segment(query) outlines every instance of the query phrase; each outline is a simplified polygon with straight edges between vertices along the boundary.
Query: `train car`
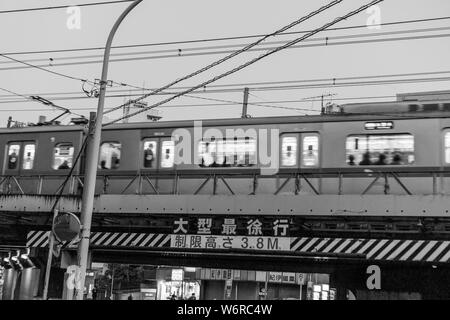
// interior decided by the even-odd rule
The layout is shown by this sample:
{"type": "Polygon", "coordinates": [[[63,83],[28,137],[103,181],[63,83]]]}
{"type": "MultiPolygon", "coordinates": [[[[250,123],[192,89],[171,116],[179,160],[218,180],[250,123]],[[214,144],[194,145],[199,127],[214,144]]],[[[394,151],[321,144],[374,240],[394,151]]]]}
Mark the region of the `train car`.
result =
{"type": "MultiPolygon", "coordinates": [[[[431,194],[448,192],[450,186],[445,179],[450,163],[450,101],[426,102],[404,102],[331,106],[324,115],[234,119],[116,124],[103,128],[98,167],[97,193],[190,194],[194,193],[231,194],[273,193],[320,194],[431,194]]],[[[50,194],[55,192],[70,171],[86,135],[87,128],[79,125],[0,129],[0,135],[2,176],[1,191],[50,194]]],[[[75,194],[80,192],[84,166],[82,157],[73,170],[73,176],[80,176],[67,186],[67,192],[75,194]]]]}
{"type": "MultiPolygon", "coordinates": [[[[73,164],[74,156],[80,149],[85,133],[85,129],[81,126],[35,126],[37,127],[13,128],[1,129],[0,134],[2,177],[0,185],[1,192],[15,193],[40,194],[51,194],[55,193],[67,175],[71,171],[73,164]]],[[[82,171],[82,163],[80,160],[72,170],[74,175],[79,175],[82,171]]]]}

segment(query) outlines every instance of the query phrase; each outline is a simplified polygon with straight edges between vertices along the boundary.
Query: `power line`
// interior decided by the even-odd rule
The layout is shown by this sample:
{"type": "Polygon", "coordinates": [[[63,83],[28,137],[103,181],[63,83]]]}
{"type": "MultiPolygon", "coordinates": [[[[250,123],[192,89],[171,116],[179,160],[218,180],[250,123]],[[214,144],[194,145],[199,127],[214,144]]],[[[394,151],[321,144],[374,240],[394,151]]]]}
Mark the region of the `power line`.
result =
{"type": "MultiPolygon", "coordinates": [[[[286,49],[292,49],[320,47],[327,47],[345,45],[355,45],[386,42],[394,42],[412,40],[437,39],[450,37],[450,32],[445,34],[428,35],[418,36],[411,36],[390,38],[349,41],[330,42],[326,43],[308,44],[294,45],[286,49]]],[[[181,55],[176,54],[153,56],[111,59],[110,62],[124,62],[148,60],[171,58],[189,57],[228,54],[234,52],[233,50],[226,50],[222,51],[216,51],[192,53],[188,53],[181,55]]],[[[54,64],[55,67],[64,66],[96,64],[102,63],[102,60],[96,60],[94,61],[89,61],[71,62],[54,64]]],[[[262,47],[248,50],[247,52],[253,52],[269,50],[273,50],[275,47],[262,47]]],[[[28,67],[6,67],[4,68],[0,68],[1,71],[25,69],[28,67]]],[[[41,67],[45,67],[48,65],[38,65],[41,67]]]]}
{"type": "MultiPolygon", "coordinates": [[[[237,40],[261,37],[265,35],[260,34],[258,35],[252,35],[228,37],[216,38],[201,39],[181,41],[152,43],[136,44],[112,46],[112,49],[118,49],[138,47],[161,46],[172,45],[187,44],[207,42],[237,40]]],[[[86,51],[101,50],[105,47],[89,47],[87,48],[57,49],[53,50],[26,51],[17,52],[7,52],[4,54],[13,55],[20,55],[33,54],[50,53],[73,52],[86,51]]],[[[445,16],[443,17],[439,17],[420,19],[398,21],[383,23],[379,26],[390,26],[406,24],[429,22],[448,20],[450,20],[450,16],[445,16]]],[[[354,26],[331,28],[327,29],[327,31],[334,31],[354,29],[363,28],[367,28],[367,25],[356,25],[354,26]]],[[[293,35],[307,33],[311,32],[311,30],[307,31],[287,32],[279,34],[282,35],[293,35]]]]}
{"type": "Polygon", "coordinates": [[[57,105],[50,101],[39,96],[26,96],[1,87],[0,86],[0,90],[22,97],[29,101],[38,102],[42,104],[48,105],[55,108],[59,109],[65,112],[66,113],[71,113],[78,116],[85,117],[81,115],[73,112],[67,108],[57,105]]]}
{"type": "Polygon", "coordinates": [[[17,93],[4,88],[1,88],[0,86],[0,90],[10,93],[15,96],[19,96],[24,98],[28,100],[29,100],[29,97],[24,95],[20,94],[17,93]]]}
{"type": "MultiPolygon", "coordinates": [[[[227,49],[245,46],[247,44],[228,44],[230,45],[225,45],[201,47],[195,47],[179,49],[171,49],[152,51],[143,51],[131,52],[115,53],[111,54],[111,57],[117,57],[143,55],[151,54],[150,55],[167,53],[170,55],[156,57],[148,56],[139,59],[148,59],[192,56],[210,54],[215,54],[217,51],[207,52],[201,52],[198,51],[210,50],[227,49]],[[194,54],[186,54],[190,52],[194,52],[194,54]]],[[[361,38],[386,36],[406,34],[427,32],[446,31],[450,30],[450,27],[439,27],[435,28],[430,28],[384,32],[365,34],[356,34],[310,39],[305,40],[304,43],[311,42],[323,42],[318,46],[326,46],[336,44],[332,41],[339,40],[361,38]]],[[[61,66],[65,64],[53,64],[54,60],[63,61],[68,60],[101,58],[104,56],[99,54],[100,55],[71,56],[55,57],[52,61],[52,66],[61,66]]],[[[29,59],[25,62],[39,62],[48,61],[48,58],[38,58],[34,59],[29,59]]],[[[281,41],[273,41],[269,42],[266,42],[266,45],[277,45],[286,43],[281,41]]],[[[267,47],[254,50],[245,50],[248,51],[258,51],[267,50],[267,47]]],[[[0,64],[10,64],[15,62],[8,61],[0,62],[0,64]]],[[[217,52],[218,53],[225,53],[236,52],[234,51],[222,51],[217,52]]],[[[302,47],[313,47],[319,45],[302,45],[302,47]]],[[[119,61],[131,61],[130,57],[119,61]]],[[[91,61],[88,63],[98,63],[102,61],[91,61]]],[[[112,60],[113,61],[118,61],[120,60],[112,60]]],[[[257,42],[263,42],[261,40],[257,42]]],[[[256,46],[257,44],[251,46],[256,46]]]]}
{"type": "Polygon", "coordinates": [[[5,55],[0,53],[0,56],[18,63],[26,65],[29,67],[38,69],[39,70],[49,73],[62,77],[74,80],[85,82],[90,82],[89,80],[76,77],[46,69],[40,66],[38,66],[19,60],[5,55]]]}
{"type": "MultiPolygon", "coordinates": [[[[307,34],[301,37],[289,42],[284,45],[267,52],[266,53],[239,66],[227,72],[221,74],[209,80],[171,97],[160,102],[144,108],[140,110],[119,118],[113,121],[106,123],[105,126],[109,125],[114,123],[134,116],[145,111],[168,102],[176,98],[194,91],[197,89],[221,79],[245,68],[259,61],[268,56],[280,51],[304,40],[318,33],[339,22],[355,15],[372,6],[384,1],[385,0],[374,0],[367,4],[338,18],[307,34]]],[[[118,108],[123,107],[146,98],[149,94],[142,96],[139,98],[126,103],[118,108]]]]}
{"type": "Polygon", "coordinates": [[[50,10],[66,8],[75,6],[78,7],[84,7],[93,6],[104,5],[122,3],[135,1],[133,0],[120,0],[116,1],[99,2],[93,3],[87,3],[70,5],[58,6],[42,7],[36,8],[32,8],[16,9],[0,11],[0,14],[17,13],[22,12],[39,11],[46,10],[50,10]]]}
{"type": "MultiPolygon", "coordinates": [[[[228,101],[228,103],[212,104],[190,104],[168,105],[161,106],[158,108],[186,108],[199,107],[228,106],[232,105],[241,106],[242,102],[226,100],[216,99],[212,98],[196,97],[194,98],[200,98],[205,100],[216,101],[228,101]]],[[[384,95],[380,96],[368,96],[352,97],[332,98],[333,101],[344,101],[376,99],[387,99],[396,98],[396,95],[384,95]]],[[[321,102],[321,99],[313,99],[305,98],[298,100],[264,100],[264,103],[275,104],[305,103],[308,102],[321,102]]],[[[31,111],[35,110],[42,111],[51,111],[52,109],[16,109],[0,109],[0,112],[4,112],[6,111],[10,112],[19,111],[31,111]]],[[[91,110],[95,110],[96,107],[86,107],[84,108],[73,108],[70,110],[84,111],[91,110]]],[[[17,101],[5,101],[0,103],[6,103],[27,102],[27,100],[23,101],[17,101]]],[[[430,96],[438,94],[435,93],[422,93],[419,95],[424,96],[428,95],[430,96]]],[[[447,101],[450,99],[433,99],[433,101],[447,101]]],[[[250,94],[260,99],[262,99],[254,94],[250,94]]],[[[186,97],[195,97],[190,95],[186,95],[186,97]]]]}
{"type": "MultiPolygon", "coordinates": [[[[274,81],[247,82],[224,84],[209,85],[205,91],[195,93],[210,93],[209,88],[221,89],[237,87],[240,92],[243,87],[261,86],[290,84],[326,82],[324,84],[331,84],[329,83],[337,84],[342,81],[353,80],[392,78],[399,77],[433,76],[450,74],[450,70],[446,70],[442,71],[429,71],[423,72],[401,73],[374,75],[349,76],[343,77],[333,77],[306,79],[286,80],[274,81]]],[[[146,88],[125,83],[113,81],[112,82],[121,86],[127,86],[135,89],[132,90],[126,89],[110,90],[107,92],[112,93],[132,92],[141,91],[153,91],[157,89],[153,88],[146,88]]],[[[42,92],[38,95],[45,96],[77,94],[79,92],[42,92]]],[[[177,87],[173,87],[172,90],[182,90],[190,88],[189,86],[181,86],[177,87]]],[[[175,93],[161,92],[160,95],[170,95],[175,93]]],[[[0,99],[2,98],[9,97],[9,95],[0,95],[0,99]]],[[[36,93],[30,93],[27,95],[36,95],[36,93]]]]}
{"type": "MultiPolygon", "coordinates": [[[[428,78],[398,79],[389,80],[369,81],[358,81],[335,83],[331,80],[327,83],[312,84],[294,85],[296,84],[273,86],[268,86],[252,87],[251,91],[279,91],[313,89],[340,88],[344,87],[367,86],[402,84],[417,83],[450,81],[450,77],[432,77],[428,78]]],[[[224,88],[222,89],[216,89],[196,92],[195,94],[230,93],[242,92],[242,88],[224,88]]],[[[51,99],[56,101],[59,100],[70,100],[87,99],[90,97],[82,96],[73,96],[71,97],[52,97],[51,99]]],[[[115,95],[108,95],[107,98],[117,98],[141,96],[141,94],[119,94],[115,95]]],[[[0,99],[0,104],[19,102],[23,102],[18,100],[1,101],[0,99]]],[[[163,93],[159,93],[159,95],[178,95],[181,93],[169,93],[165,92],[163,93]]],[[[115,106],[114,110],[108,109],[113,111],[120,109],[115,106]]],[[[116,91],[125,92],[129,90],[118,90],[116,91]]]]}
{"type": "MultiPolygon", "coordinates": [[[[198,75],[233,58],[240,54],[245,52],[258,45],[270,37],[275,36],[293,27],[306,21],[320,13],[327,10],[332,7],[342,2],[344,0],[335,0],[320,8],[281,28],[270,34],[263,37],[239,50],[233,52],[227,56],[191,73],[168,84],[151,92],[144,95],[145,98],[163,91],[183,81],[198,75]]],[[[123,107],[124,106],[118,106],[118,107],[107,110],[104,114],[114,111],[123,107]]],[[[131,101],[128,105],[135,102],[131,101]]]]}

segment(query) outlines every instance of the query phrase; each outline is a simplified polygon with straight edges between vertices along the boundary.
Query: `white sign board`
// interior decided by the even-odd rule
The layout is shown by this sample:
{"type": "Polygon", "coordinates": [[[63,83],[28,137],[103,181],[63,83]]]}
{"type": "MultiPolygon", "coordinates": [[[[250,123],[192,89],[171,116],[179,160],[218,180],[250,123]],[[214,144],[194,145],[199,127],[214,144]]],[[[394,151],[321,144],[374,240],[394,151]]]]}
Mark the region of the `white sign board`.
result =
{"type": "Polygon", "coordinates": [[[183,281],[183,269],[173,269],[172,272],[172,281],[183,281]]]}
{"type": "Polygon", "coordinates": [[[298,273],[297,276],[297,283],[300,285],[304,285],[305,283],[306,274],[302,273],[298,273]]]}
{"type": "Polygon", "coordinates": [[[191,235],[177,234],[175,235],[171,235],[171,248],[202,249],[241,249],[267,251],[290,251],[290,238],[284,237],[271,237],[235,236],[211,235],[191,235]]]}

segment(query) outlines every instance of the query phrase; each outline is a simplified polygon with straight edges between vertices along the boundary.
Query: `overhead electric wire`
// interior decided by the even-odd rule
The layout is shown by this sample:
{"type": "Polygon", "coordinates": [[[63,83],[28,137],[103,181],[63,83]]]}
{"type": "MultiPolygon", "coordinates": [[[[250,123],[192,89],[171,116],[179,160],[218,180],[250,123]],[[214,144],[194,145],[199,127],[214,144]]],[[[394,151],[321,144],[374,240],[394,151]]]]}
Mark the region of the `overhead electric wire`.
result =
{"type": "MultiPolygon", "coordinates": [[[[224,41],[245,39],[261,37],[265,35],[253,35],[229,37],[203,39],[180,41],[166,42],[154,43],[138,44],[124,45],[112,46],[112,49],[118,49],[138,47],[159,46],[171,45],[186,44],[207,42],[224,41]]],[[[11,55],[20,55],[33,54],[50,53],[73,52],[85,51],[104,50],[104,47],[90,47],[88,48],[57,49],[53,50],[41,50],[35,51],[7,52],[4,54],[11,55]]],[[[448,20],[450,20],[450,16],[443,16],[445,17],[440,17],[420,19],[397,21],[384,23],[380,23],[380,27],[415,23],[430,22],[448,20]]],[[[367,28],[366,24],[360,25],[344,27],[330,28],[326,31],[335,31],[363,28],[367,28]]],[[[310,31],[301,31],[280,33],[280,35],[292,35],[312,32],[310,31]]]]}
{"type": "Polygon", "coordinates": [[[84,7],[93,6],[104,5],[122,3],[135,1],[133,0],[119,0],[115,1],[98,2],[94,3],[85,3],[68,5],[56,6],[44,7],[32,8],[14,9],[8,10],[4,10],[0,11],[0,14],[6,14],[24,12],[37,11],[50,10],[66,8],[75,6],[78,7],[84,7]]]}
{"type": "MultiPolygon", "coordinates": [[[[183,57],[208,54],[214,54],[216,51],[208,52],[200,52],[195,55],[195,52],[206,50],[228,49],[245,46],[247,44],[228,44],[230,45],[225,45],[202,47],[180,48],[179,49],[182,53],[175,48],[155,51],[145,51],[113,53],[109,56],[113,57],[134,56],[140,55],[169,53],[173,53],[165,56],[158,56],[158,58],[178,57],[183,56],[183,57]],[[194,52],[193,54],[187,52],[194,52]]],[[[416,33],[443,31],[450,30],[450,26],[445,27],[429,28],[409,30],[403,30],[363,34],[354,34],[338,36],[332,36],[321,38],[308,39],[303,42],[321,42],[321,44],[308,46],[302,45],[302,47],[326,46],[331,45],[340,44],[343,42],[332,42],[335,40],[354,39],[361,38],[386,36],[416,33]]],[[[74,56],[52,57],[52,66],[61,66],[65,64],[55,63],[55,61],[61,61],[87,59],[100,58],[104,56],[100,54],[94,55],[74,56]]],[[[49,58],[37,58],[25,60],[27,63],[49,61],[49,58]]],[[[264,44],[267,45],[277,45],[285,43],[281,41],[271,41],[264,44]]],[[[253,50],[245,50],[248,51],[259,51],[266,50],[269,48],[266,47],[253,50]]],[[[3,62],[0,62],[0,64],[10,64],[15,62],[13,61],[7,61],[3,62]]],[[[147,56],[149,57],[137,58],[138,59],[151,59],[157,57],[147,56]]],[[[235,52],[233,51],[224,51],[222,50],[218,53],[224,53],[235,52]]],[[[133,58],[130,57],[119,60],[121,61],[126,61],[133,58]]],[[[89,63],[98,63],[102,60],[97,61],[89,61],[89,63]]],[[[387,41],[390,39],[377,39],[387,41]]],[[[440,35],[435,35],[433,36],[437,37],[440,35]]],[[[257,43],[251,47],[258,45],[257,43]]],[[[118,60],[112,60],[117,62],[118,60]]]]}
{"type": "Polygon", "coordinates": [[[46,69],[40,66],[38,66],[19,60],[0,53],[0,56],[18,63],[26,65],[29,67],[35,68],[42,71],[56,75],[62,77],[83,82],[85,82],[94,83],[88,80],[77,77],[76,77],[61,73],[46,69]]]}
{"type": "Polygon", "coordinates": [[[17,93],[7,89],[3,88],[0,87],[0,90],[22,97],[29,101],[37,102],[52,106],[53,107],[64,111],[64,112],[73,114],[79,116],[83,117],[85,116],[72,112],[70,109],[57,105],[50,101],[42,98],[38,96],[26,96],[22,94],[17,93]]]}
{"type": "MultiPolygon", "coordinates": [[[[300,24],[321,13],[342,2],[344,0],[335,0],[306,15],[277,30],[276,31],[264,36],[256,41],[218,60],[213,62],[202,68],[197,70],[170,83],[149,93],[145,94],[145,98],[163,91],[185,80],[189,79],[198,75],[227,61],[247,51],[263,42],[267,39],[271,37],[275,36],[300,24]]],[[[106,114],[122,107],[123,106],[119,106],[119,107],[108,110],[104,113],[106,114]]]]}
{"type": "MultiPolygon", "coordinates": [[[[242,91],[242,88],[247,87],[270,85],[297,84],[300,83],[314,83],[318,82],[333,83],[337,83],[341,81],[351,80],[374,79],[402,77],[412,77],[450,74],[450,70],[446,70],[442,71],[431,71],[423,72],[403,73],[372,75],[351,76],[341,77],[334,77],[320,78],[272,81],[246,82],[237,83],[209,85],[203,92],[196,92],[196,94],[203,93],[210,93],[209,88],[221,89],[237,87],[236,90],[242,91]]],[[[132,90],[126,89],[108,90],[109,93],[116,93],[142,91],[153,91],[157,89],[153,88],[146,88],[121,82],[111,81],[121,87],[125,86],[133,88],[132,90]]],[[[80,92],[53,92],[31,93],[25,94],[29,96],[34,95],[48,96],[76,94],[80,92]]],[[[181,90],[191,88],[188,86],[182,86],[178,87],[173,87],[172,90],[181,90]]],[[[12,95],[0,95],[0,99],[9,97],[12,95]]],[[[166,95],[173,94],[175,93],[162,92],[161,95],[166,95]]],[[[124,95],[127,96],[135,96],[133,95],[124,95]]],[[[84,95],[83,98],[87,98],[84,95]]]]}
{"type": "MultiPolygon", "coordinates": [[[[205,100],[216,101],[229,101],[228,103],[212,104],[189,104],[167,105],[161,106],[157,108],[181,108],[204,107],[234,106],[242,106],[242,102],[236,101],[216,99],[212,98],[197,97],[205,100]]],[[[343,98],[335,97],[330,100],[337,101],[367,100],[382,99],[387,99],[396,98],[396,95],[384,95],[380,96],[371,96],[349,97],[341,97],[343,98]]],[[[277,104],[303,103],[316,102],[321,102],[321,99],[315,99],[305,98],[298,100],[265,100],[264,103],[277,104]]],[[[18,111],[16,112],[24,111],[52,111],[52,109],[0,109],[0,112],[11,112],[18,111]]],[[[83,111],[96,110],[96,105],[91,107],[77,108],[73,108],[70,110],[83,111]]],[[[423,93],[419,96],[428,96],[426,95],[434,96],[439,94],[433,93],[423,93]]],[[[1,103],[29,102],[28,100],[24,101],[18,101],[0,102],[1,103]]],[[[431,101],[449,101],[450,99],[434,99],[431,101]]],[[[404,101],[394,101],[395,103],[399,103],[404,101]]],[[[193,96],[186,96],[189,97],[195,97],[193,96]]],[[[388,102],[394,102],[392,101],[385,101],[388,102]]]]}
{"type": "MultiPolygon", "coordinates": [[[[339,22],[355,15],[374,5],[385,0],[374,0],[367,4],[362,6],[355,10],[350,12],[343,16],[339,17],[308,34],[289,42],[282,46],[272,50],[233,69],[219,75],[209,80],[180,93],[169,98],[130,114],[109,122],[104,125],[106,126],[114,123],[134,116],[150,109],[161,105],[179,97],[185,94],[187,94],[207,85],[241,70],[246,67],[266,57],[304,40],[318,33],[339,22]]],[[[130,104],[141,100],[147,97],[147,95],[144,95],[137,99],[131,100],[122,106],[126,106],[130,104]]]]}
{"type": "MultiPolygon", "coordinates": [[[[330,42],[326,42],[314,44],[308,44],[294,45],[286,49],[299,49],[319,47],[327,47],[345,45],[357,45],[374,43],[393,42],[413,40],[438,39],[450,37],[450,33],[446,33],[444,34],[438,34],[415,36],[409,36],[388,38],[376,39],[371,39],[348,41],[330,42]]],[[[110,62],[126,62],[148,60],[172,58],[204,56],[224,54],[229,54],[234,52],[234,50],[225,50],[221,51],[215,51],[191,53],[186,53],[181,56],[175,53],[167,55],[137,57],[131,58],[123,58],[111,59],[110,62]]],[[[103,62],[103,60],[95,60],[93,61],[81,61],[61,63],[51,64],[55,67],[80,65],[99,64],[103,62]]],[[[255,52],[275,49],[273,47],[262,47],[250,49],[246,52],[255,52]]],[[[13,67],[8,67],[0,68],[0,71],[15,70],[25,69],[28,67],[21,66],[13,67]]],[[[49,65],[39,65],[39,67],[46,67],[49,65]]]]}
{"type": "Polygon", "coordinates": [[[15,96],[19,96],[28,100],[30,100],[30,97],[22,94],[17,93],[7,89],[3,88],[0,87],[0,90],[7,92],[15,96]]]}
{"type": "MultiPolygon", "coordinates": [[[[327,83],[320,83],[316,84],[312,83],[307,83],[302,85],[294,84],[274,86],[258,86],[260,87],[252,86],[251,91],[269,91],[292,90],[317,89],[350,87],[361,86],[371,86],[393,84],[417,83],[450,81],[450,77],[432,77],[430,78],[395,79],[390,80],[370,81],[336,82],[340,79],[326,79],[327,83]]],[[[228,93],[242,92],[242,87],[235,88],[224,88],[220,89],[194,92],[196,94],[228,93]]],[[[90,98],[86,96],[59,97],[53,97],[48,98],[55,101],[69,100],[88,99],[90,98]]],[[[141,96],[141,94],[128,94],[108,95],[107,98],[117,98],[141,96]]],[[[0,100],[0,104],[20,102],[25,102],[18,100],[0,100]]],[[[177,93],[158,93],[161,95],[171,95],[177,93]]],[[[132,90],[114,90],[117,92],[127,92],[132,90]]],[[[358,78],[358,77],[346,77],[347,79],[358,78]]],[[[359,77],[361,80],[368,77],[359,77]]],[[[290,81],[286,81],[285,83],[290,83],[290,81]]],[[[275,82],[266,82],[270,84],[275,82]]],[[[242,86],[247,86],[243,84],[239,84],[242,86]]],[[[300,79],[297,83],[302,82],[300,79]]],[[[4,98],[7,99],[8,95],[4,98]]]]}

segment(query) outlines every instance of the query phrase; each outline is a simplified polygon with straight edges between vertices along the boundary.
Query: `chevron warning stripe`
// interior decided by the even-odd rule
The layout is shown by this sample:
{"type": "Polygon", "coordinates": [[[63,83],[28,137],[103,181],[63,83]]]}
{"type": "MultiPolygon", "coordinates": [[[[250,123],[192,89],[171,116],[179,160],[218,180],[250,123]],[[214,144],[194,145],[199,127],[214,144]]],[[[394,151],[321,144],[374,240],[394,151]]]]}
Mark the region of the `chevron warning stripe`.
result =
{"type": "MultiPolygon", "coordinates": [[[[131,233],[121,233],[99,232],[92,232],[91,235],[90,245],[94,247],[166,247],[170,245],[170,235],[166,234],[131,233]]],[[[49,231],[30,231],[27,236],[27,247],[48,247],[49,231]]],[[[74,242],[71,247],[77,244],[74,242]]]]}
{"type": "MultiPolygon", "coordinates": [[[[290,238],[290,251],[302,253],[341,254],[352,254],[363,255],[369,260],[399,261],[418,262],[441,263],[450,263],[450,241],[422,240],[375,239],[326,238],[310,237],[297,237],[295,238],[290,238]]],[[[96,247],[117,247],[152,248],[170,247],[171,238],[171,234],[104,232],[91,232],[91,246],[96,247]]],[[[30,231],[27,236],[27,247],[44,247],[48,246],[49,236],[49,231],[30,231]]]]}
{"type": "Polygon", "coordinates": [[[308,253],[351,254],[365,255],[367,260],[403,261],[445,263],[450,262],[450,241],[414,240],[380,239],[359,239],[337,238],[291,238],[291,251],[308,253]]]}

